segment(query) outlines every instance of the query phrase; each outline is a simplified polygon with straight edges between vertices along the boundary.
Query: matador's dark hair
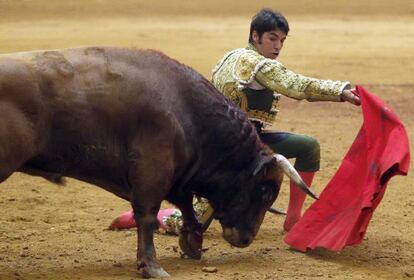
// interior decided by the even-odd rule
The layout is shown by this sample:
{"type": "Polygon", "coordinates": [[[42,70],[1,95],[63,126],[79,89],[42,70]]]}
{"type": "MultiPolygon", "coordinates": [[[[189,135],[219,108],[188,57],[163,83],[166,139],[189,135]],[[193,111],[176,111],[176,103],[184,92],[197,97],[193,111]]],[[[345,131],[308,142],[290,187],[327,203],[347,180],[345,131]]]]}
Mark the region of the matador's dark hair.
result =
{"type": "Polygon", "coordinates": [[[250,27],[249,42],[253,44],[252,32],[256,31],[260,39],[264,32],[268,32],[272,31],[276,29],[280,30],[287,35],[289,31],[289,26],[288,22],[284,16],[280,12],[267,8],[266,8],[259,11],[252,19],[250,27]]]}

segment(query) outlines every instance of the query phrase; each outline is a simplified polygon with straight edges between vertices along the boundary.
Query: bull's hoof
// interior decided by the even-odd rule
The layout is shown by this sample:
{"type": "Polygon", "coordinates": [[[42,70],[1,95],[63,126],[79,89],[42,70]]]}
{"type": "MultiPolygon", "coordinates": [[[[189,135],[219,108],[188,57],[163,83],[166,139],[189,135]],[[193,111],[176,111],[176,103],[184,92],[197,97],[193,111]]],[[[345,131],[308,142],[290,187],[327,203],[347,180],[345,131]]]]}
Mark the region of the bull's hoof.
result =
{"type": "Polygon", "coordinates": [[[142,273],[143,278],[167,278],[171,276],[161,267],[151,267],[147,266],[143,268],[142,273]]]}
{"type": "Polygon", "coordinates": [[[179,240],[179,245],[184,254],[193,259],[199,259],[201,258],[202,248],[202,239],[203,239],[201,231],[192,231],[194,232],[187,231],[183,231],[180,233],[179,240]]]}

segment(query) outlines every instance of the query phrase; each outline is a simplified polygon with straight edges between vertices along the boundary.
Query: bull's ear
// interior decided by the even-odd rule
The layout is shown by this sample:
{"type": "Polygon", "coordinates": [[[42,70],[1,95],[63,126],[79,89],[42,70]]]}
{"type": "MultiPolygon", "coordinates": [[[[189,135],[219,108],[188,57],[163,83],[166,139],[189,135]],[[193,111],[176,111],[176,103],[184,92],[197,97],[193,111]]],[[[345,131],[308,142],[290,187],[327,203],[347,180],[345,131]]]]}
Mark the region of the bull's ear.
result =
{"type": "Polygon", "coordinates": [[[271,162],[275,161],[275,158],[272,156],[274,155],[260,155],[256,160],[253,166],[253,176],[256,176],[265,166],[271,162]]]}

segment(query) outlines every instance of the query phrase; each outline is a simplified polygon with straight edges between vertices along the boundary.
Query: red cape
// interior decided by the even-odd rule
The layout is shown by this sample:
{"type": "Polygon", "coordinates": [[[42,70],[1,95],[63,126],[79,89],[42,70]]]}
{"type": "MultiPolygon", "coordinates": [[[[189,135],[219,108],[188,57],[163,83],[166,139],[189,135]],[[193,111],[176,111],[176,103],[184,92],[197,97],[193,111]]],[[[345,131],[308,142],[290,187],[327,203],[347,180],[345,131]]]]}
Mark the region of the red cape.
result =
{"type": "Polygon", "coordinates": [[[317,247],[323,247],[330,250],[338,251],[349,245],[355,245],[361,243],[373,213],[380,202],[385,192],[388,180],[396,174],[407,175],[410,160],[409,143],[405,128],[397,116],[376,96],[368,92],[363,88],[357,85],[357,90],[360,95],[364,122],[354,142],[350,148],[337,172],[320,195],[320,199],[311,206],[284,239],[287,244],[296,249],[304,252],[308,249],[313,249],[317,247]]]}

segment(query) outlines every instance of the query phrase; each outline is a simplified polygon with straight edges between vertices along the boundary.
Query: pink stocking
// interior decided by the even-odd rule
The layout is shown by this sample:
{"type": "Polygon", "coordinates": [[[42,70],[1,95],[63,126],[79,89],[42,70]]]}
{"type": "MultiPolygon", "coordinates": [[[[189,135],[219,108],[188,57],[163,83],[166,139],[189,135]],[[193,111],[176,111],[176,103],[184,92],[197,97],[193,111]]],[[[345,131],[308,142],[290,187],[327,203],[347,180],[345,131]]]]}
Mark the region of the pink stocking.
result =
{"type": "MultiPolygon", "coordinates": [[[[285,231],[289,232],[290,230],[301,217],[302,208],[306,195],[303,191],[301,191],[291,180],[290,185],[290,196],[287,214],[285,221],[283,226],[285,231]]],[[[298,172],[306,184],[310,187],[314,178],[315,172],[306,172],[302,171],[298,172]]]]}
{"type": "MultiPolygon", "coordinates": [[[[113,221],[109,227],[109,229],[113,230],[128,229],[136,227],[136,222],[135,222],[133,210],[132,209],[122,214],[113,221]]],[[[165,231],[166,227],[165,222],[166,218],[174,213],[175,213],[176,209],[174,208],[165,208],[167,209],[162,209],[158,212],[157,217],[158,220],[160,224],[160,228],[164,229],[165,231]]]]}

